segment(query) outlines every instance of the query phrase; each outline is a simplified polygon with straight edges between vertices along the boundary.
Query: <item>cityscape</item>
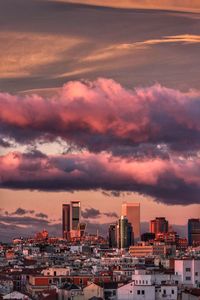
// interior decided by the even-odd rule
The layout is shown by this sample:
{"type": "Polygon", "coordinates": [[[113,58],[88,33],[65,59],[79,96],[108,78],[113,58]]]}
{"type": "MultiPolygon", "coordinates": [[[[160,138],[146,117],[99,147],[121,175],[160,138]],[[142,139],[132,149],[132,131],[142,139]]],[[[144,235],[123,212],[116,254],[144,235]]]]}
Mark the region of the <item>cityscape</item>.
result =
{"type": "Polygon", "coordinates": [[[46,229],[29,238],[17,237],[13,239],[12,243],[0,243],[0,294],[3,299],[75,299],[79,300],[94,299],[116,300],[143,299],[155,300],[166,299],[199,299],[200,277],[200,219],[188,219],[188,237],[179,236],[170,225],[165,217],[157,217],[149,222],[149,231],[141,234],[140,203],[132,202],[123,202],[119,219],[109,225],[106,238],[98,234],[98,228],[95,235],[87,232],[87,223],[82,221],[81,206],[81,201],[71,201],[62,205],[62,231],[59,236],[50,236],[46,229]]]}
{"type": "Polygon", "coordinates": [[[200,0],[0,0],[0,299],[27,300],[200,300],[200,0]]]}

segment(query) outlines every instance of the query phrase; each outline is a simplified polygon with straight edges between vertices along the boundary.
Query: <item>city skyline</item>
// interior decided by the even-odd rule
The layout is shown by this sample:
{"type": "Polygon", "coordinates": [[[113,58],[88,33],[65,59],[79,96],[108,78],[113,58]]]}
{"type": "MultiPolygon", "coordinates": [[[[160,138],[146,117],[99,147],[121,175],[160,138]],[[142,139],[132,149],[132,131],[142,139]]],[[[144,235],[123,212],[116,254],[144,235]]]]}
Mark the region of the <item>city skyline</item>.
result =
{"type": "MultiPolygon", "coordinates": [[[[14,225],[9,232],[9,225],[5,233],[4,226],[1,234],[3,241],[9,241],[17,235],[21,235],[30,236],[36,232],[46,228],[55,236],[61,236],[62,221],[61,210],[62,206],[71,201],[77,201],[77,195],[75,195],[73,200],[71,194],[68,201],[61,199],[55,206],[55,202],[53,202],[53,194],[52,197],[52,202],[49,208],[50,213],[57,211],[57,214],[52,215],[44,212],[48,211],[40,208],[39,204],[36,210],[30,209],[19,205],[14,211],[13,207],[9,211],[1,209],[2,222],[9,222],[14,225]],[[28,227],[24,229],[17,224],[24,224],[28,222],[28,227]]],[[[82,219],[86,222],[88,222],[88,227],[91,232],[95,233],[97,229],[105,236],[109,225],[118,219],[122,212],[122,206],[125,202],[123,197],[121,201],[117,199],[117,205],[113,204],[112,210],[108,211],[99,209],[97,205],[94,209],[91,205],[87,206],[87,201],[83,200],[81,205],[82,207],[82,219]]],[[[187,222],[191,215],[187,214],[180,224],[176,221],[177,213],[176,211],[172,212],[170,206],[168,207],[169,211],[165,210],[165,214],[160,213],[160,209],[150,212],[148,207],[149,201],[148,199],[145,207],[144,200],[140,202],[141,208],[141,232],[143,233],[149,231],[150,223],[151,220],[157,217],[166,217],[170,225],[183,236],[187,236],[187,222]],[[146,209],[147,213],[143,214],[146,209]]],[[[135,202],[131,198],[126,202],[133,205],[138,203],[138,196],[135,202]]],[[[197,209],[196,214],[192,214],[193,218],[199,218],[199,214],[197,209]]],[[[41,200],[36,203],[41,204],[41,200]]],[[[107,202],[107,195],[105,200],[107,202]]]]}
{"type": "Polygon", "coordinates": [[[60,217],[58,220],[49,220],[47,215],[41,212],[39,213],[34,210],[27,210],[23,208],[19,208],[15,211],[10,213],[6,211],[5,223],[10,217],[18,221],[24,219],[24,224],[29,222],[32,229],[29,233],[25,227],[21,230],[15,231],[14,226],[11,236],[8,231],[1,235],[1,242],[10,242],[16,238],[29,238],[37,233],[44,231],[49,232],[51,237],[63,238],[67,240],[80,238],[84,234],[98,234],[109,240],[110,240],[109,234],[110,230],[114,224],[115,230],[115,238],[117,238],[117,233],[119,230],[119,223],[121,219],[127,219],[129,226],[131,226],[132,238],[132,243],[136,243],[141,240],[142,236],[146,234],[148,235],[154,233],[155,237],[160,234],[170,232],[176,232],[182,238],[186,238],[191,242],[192,236],[190,232],[193,232],[191,228],[190,221],[197,225],[195,235],[196,233],[196,240],[199,241],[199,218],[189,218],[186,223],[182,226],[175,224],[169,222],[164,215],[155,215],[153,220],[150,218],[146,221],[141,220],[140,217],[142,211],[140,203],[134,202],[133,201],[121,203],[120,212],[118,215],[115,211],[100,212],[98,209],[85,207],[84,209],[81,209],[82,205],[80,200],[71,200],[65,201],[60,207],[60,217]],[[102,215],[106,215],[108,222],[102,224],[98,222],[98,218],[102,215]],[[78,211],[73,211],[73,206],[75,210],[77,205],[78,211]]]}

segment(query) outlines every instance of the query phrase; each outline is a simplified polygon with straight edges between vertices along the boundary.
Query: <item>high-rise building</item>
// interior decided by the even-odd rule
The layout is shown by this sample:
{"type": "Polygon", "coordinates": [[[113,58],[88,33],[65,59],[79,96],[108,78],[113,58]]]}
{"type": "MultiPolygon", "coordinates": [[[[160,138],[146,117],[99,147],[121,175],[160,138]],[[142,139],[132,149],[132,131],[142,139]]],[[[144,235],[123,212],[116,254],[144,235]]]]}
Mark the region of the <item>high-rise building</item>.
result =
{"type": "Polygon", "coordinates": [[[140,240],[140,234],[141,236],[140,229],[140,203],[123,203],[122,206],[122,215],[127,217],[129,221],[131,224],[134,235],[134,240],[136,241],[140,240]]]}
{"type": "Polygon", "coordinates": [[[163,217],[156,217],[155,219],[150,221],[150,232],[155,234],[156,236],[159,233],[167,233],[168,231],[168,221],[163,217]]]}
{"type": "Polygon", "coordinates": [[[121,217],[118,222],[117,229],[117,244],[118,248],[122,249],[126,249],[130,247],[133,243],[133,235],[132,226],[130,222],[129,224],[128,218],[125,216],[121,216],[121,217]]]}
{"type": "Polygon", "coordinates": [[[112,248],[116,248],[117,246],[117,224],[111,224],[109,227],[109,247],[112,248]]]}
{"type": "Polygon", "coordinates": [[[70,204],[63,204],[62,209],[62,220],[63,218],[62,226],[63,238],[69,239],[72,238],[80,237],[81,233],[80,232],[80,226],[81,210],[80,201],[71,201],[70,204]]]}
{"type": "Polygon", "coordinates": [[[71,215],[70,222],[70,229],[73,230],[77,230],[78,228],[78,227],[80,220],[81,209],[80,205],[80,201],[71,201],[70,206],[70,211],[71,215]]]}
{"type": "Polygon", "coordinates": [[[189,219],[188,222],[188,243],[190,246],[195,245],[200,245],[200,219],[189,219]]]}
{"type": "Polygon", "coordinates": [[[69,239],[70,229],[70,204],[63,204],[62,207],[62,232],[63,238],[68,239],[69,239]]]}
{"type": "Polygon", "coordinates": [[[72,238],[76,238],[80,237],[79,222],[80,224],[81,214],[81,208],[80,201],[71,201],[70,204],[70,237],[72,238]]]}

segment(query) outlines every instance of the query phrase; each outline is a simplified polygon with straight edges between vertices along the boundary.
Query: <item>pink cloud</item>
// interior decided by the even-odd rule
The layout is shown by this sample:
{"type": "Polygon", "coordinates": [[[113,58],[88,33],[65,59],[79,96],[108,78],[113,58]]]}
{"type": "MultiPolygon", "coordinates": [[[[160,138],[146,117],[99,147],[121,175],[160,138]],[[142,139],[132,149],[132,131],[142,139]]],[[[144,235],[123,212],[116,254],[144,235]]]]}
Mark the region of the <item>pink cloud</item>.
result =
{"type": "Polygon", "coordinates": [[[140,88],[133,90],[124,88],[119,84],[112,80],[101,78],[93,82],[82,82],[78,81],[70,82],[64,85],[60,92],[49,98],[45,98],[36,94],[24,96],[0,93],[0,112],[1,134],[5,137],[12,137],[19,141],[23,142],[40,139],[50,141],[60,137],[66,141],[74,143],[79,146],[88,148],[93,151],[109,150],[116,146],[133,146],[143,143],[149,143],[154,144],[165,143],[172,147],[190,147],[199,144],[200,132],[200,121],[199,117],[200,105],[200,91],[190,91],[186,93],[171,89],[165,88],[157,84],[148,88],[140,88]]]}
{"type": "Polygon", "coordinates": [[[130,191],[142,193],[150,196],[159,201],[172,204],[184,204],[199,203],[199,198],[200,186],[199,182],[200,172],[200,159],[196,157],[193,161],[183,160],[177,157],[169,160],[163,160],[158,158],[154,159],[137,160],[114,157],[104,152],[97,154],[86,152],[78,154],[53,155],[49,156],[41,155],[38,153],[24,153],[14,152],[0,157],[0,167],[1,181],[0,185],[2,188],[48,190],[46,191],[61,190],[71,191],[76,190],[94,190],[99,189],[111,191],[130,191]]]}

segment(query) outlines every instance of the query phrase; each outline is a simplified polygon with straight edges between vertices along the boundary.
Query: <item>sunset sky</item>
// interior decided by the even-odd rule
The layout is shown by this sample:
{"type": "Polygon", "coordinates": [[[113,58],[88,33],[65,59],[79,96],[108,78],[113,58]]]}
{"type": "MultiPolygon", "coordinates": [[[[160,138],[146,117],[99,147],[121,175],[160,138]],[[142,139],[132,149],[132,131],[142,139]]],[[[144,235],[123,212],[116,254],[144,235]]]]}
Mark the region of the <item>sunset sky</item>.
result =
{"type": "Polygon", "coordinates": [[[163,1],[153,0],[82,0],[78,1],[34,0],[0,0],[0,200],[0,236],[3,241],[22,235],[30,235],[46,227],[52,235],[60,235],[61,207],[63,203],[73,200],[81,200],[83,217],[88,223],[88,229],[94,231],[97,227],[104,234],[108,223],[114,222],[121,213],[121,204],[125,201],[141,202],[141,218],[143,230],[148,230],[148,220],[158,216],[165,216],[180,233],[185,234],[185,226],[188,218],[200,216],[200,40],[200,0],[163,1]]]}

